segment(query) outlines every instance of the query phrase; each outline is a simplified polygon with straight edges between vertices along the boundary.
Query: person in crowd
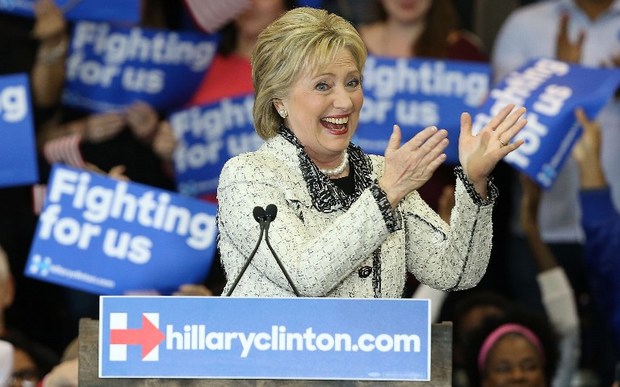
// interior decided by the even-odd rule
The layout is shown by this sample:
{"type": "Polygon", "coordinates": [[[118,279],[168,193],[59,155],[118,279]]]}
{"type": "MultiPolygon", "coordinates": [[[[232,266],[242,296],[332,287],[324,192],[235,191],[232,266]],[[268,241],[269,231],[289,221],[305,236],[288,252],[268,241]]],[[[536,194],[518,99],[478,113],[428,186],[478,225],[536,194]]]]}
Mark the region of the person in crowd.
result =
{"type": "Polygon", "coordinates": [[[466,368],[469,381],[471,386],[496,387],[510,385],[521,385],[533,387],[550,387],[558,365],[558,344],[556,334],[545,316],[520,310],[515,310],[504,316],[489,318],[473,331],[466,344],[466,368]]]}
{"type": "Polygon", "coordinates": [[[478,37],[460,28],[460,21],[453,3],[449,0],[424,0],[413,2],[405,2],[394,0],[376,0],[380,5],[380,20],[369,23],[361,24],[358,29],[370,53],[374,55],[395,58],[412,57],[465,60],[484,62],[488,59],[478,37]]]}
{"type": "Polygon", "coordinates": [[[5,311],[13,304],[15,293],[15,285],[13,279],[7,254],[0,245],[0,335],[5,334],[7,330],[5,311]]]}
{"type": "MultiPolygon", "coordinates": [[[[599,1],[562,0],[555,2],[540,2],[520,8],[511,14],[502,27],[495,42],[492,59],[495,77],[498,81],[511,71],[536,57],[551,57],[567,62],[596,67],[613,64],[620,53],[612,40],[599,38],[613,35],[620,25],[620,15],[617,11],[620,2],[611,0],[599,1]]],[[[581,269],[583,232],[579,224],[578,187],[577,169],[573,160],[569,160],[560,173],[552,188],[543,193],[540,220],[543,239],[548,242],[565,267],[578,294],[586,291],[581,269]]],[[[620,182],[620,159],[616,150],[620,143],[620,137],[616,130],[604,130],[603,135],[606,139],[602,152],[603,167],[609,174],[614,182],[620,182]]],[[[618,100],[609,102],[598,117],[603,127],[616,128],[619,122],[618,100]]],[[[515,222],[513,226],[513,251],[518,255],[523,254],[522,247],[524,243],[519,225],[515,222]]],[[[524,290],[522,279],[517,277],[513,281],[521,290],[521,295],[530,302],[539,297],[524,290]]],[[[511,272],[518,274],[526,270],[518,265],[511,272]]],[[[516,263],[525,262],[514,256],[516,263]]],[[[613,200],[620,204],[620,195],[613,200]]]]}
{"type": "Polygon", "coordinates": [[[218,48],[218,52],[198,88],[190,100],[188,105],[200,105],[218,101],[226,97],[232,97],[253,93],[250,58],[259,33],[267,26],[286,11],[296,6],[295,0],[252,0],[247,8],[219,31],[221,38],[218,48]]]}
{"type": "Polygon", "coordinates": [[[235,296],[288,296],[292,295],[346,297],[401,297],[407,271],[411,271],[420,281],[441,289],[458,290],[475,286],[484,274],[490,253],[491,213],[497,191],[488,178],[498,161],[524,142],[509,142],[527,122],[521,118],[526,110],[509,104],[475,137],[471,131],[471,116],[464,112],[461,118],[460,155],[461,167],[457,168],[456,202],[449,226],[421,200],[416,191],[445,159],[447,132],[431,126],[401,145],[401,129],[395,125],[384,156],[367,155],[351,142],[363,103],[362,78],[366,49],[357,31],[348,21],[324,10],[302,7],[289,11],[260,33],[252,58],[255,93],[254,122],[257,132],[267,142],[257,151],[240,155],[228,161],[221,174],[218,189],[218,212],[219,246],[228,281],[223,293],[235,296]],[[283,261],[283,272],[267,247],[260,247],[240,282],[236,280],[253,247],[248,242],[256,238],[257,228],[252,213],[255,206],[276,205],[278,217],[269,228],[274,251],[283,261]]]}
{"type": "MultiPolygon", "coordinates": [[[[0,337],[6,332],[5,317],[4,311],[12,304],[14,291],[11,274],[6,254],[0,246],[0,337]]],[[[8,342],[4,340],[0,340],[0,387],[6,387],[11,377],[13,364],[13,346],[8,342]]]]}
{"type": "Polygon", "coordinates": [[[541,209],[540,205],[542,190],[531,178],[522,174],[520,180],[523,193],[520,210],[520,222],[532,255],[533,261],[537,269],[537,280],[545,313],[557,334],[560,347],[560,356],[557,373],[551,374],[554,386],[563,386],[570,385],[579,366],[580,354],[580,324],[575,295],[565,270],[560,265],[549,246],[542,239],[538,218],[541,209]]]}
{"type": "MultiPolygon", "coordinates": [[[[59,104],[64,78],[64,63],[65,53],[68,47],[68,29],[61,11],[52,0],[38,0],[33,2],[34,17],[23,17],[8,13],[0,12],[0,76],[21,73],[29,76],[31,114],[36,135],[38,135],[41,124],[49,119],[59,104]]],[[[43,316],[57,316],[62,303],[57,301],[61,296],[61,289],[57,286],[28,279],[23,274],[23,269],[30,247],[36,224],[36,217],[32,208],[32,186],[24,184],[25,185],[0,187],[0,244],[9,256],[12,273],[12,280],[17,288],[22,289],[15,297],[12,308],[5,313],[6,321],[19,326],[24,332],[51,347],[63,345],[48,332],[60,330],[65,324],[51,317],[46,323],[50,330],[38,326],[41,320],[32,318],[34,309],[43,316]]]]}
{"type": "MultiPolygon", "coordinates": [[[[246,95],[253,92],[250,57],[259,33],[268,25],[288,10],[296,6],[296,0],[252,0],[247,8],[228,23],[219,32],[221,39],[218,48],[218,52],[203,79],[188,104],[189,106],[210,104],[228,98],[246,95]]],[[[216,194],[206,194],[201,199],[217,204],[216,194]]]]}
{"type": "Polygon", "coordinates": [[[4,340],[10,343],[14,347],[13,358],[13,366],[10,386],[22,386],[27,385],[34,386],[42,380],[44,376],[52,370],[59,362],[58,356],[51,350],[41,345],[18,333],[12,332],[1,337],[4,340]]]}
{"type": "Polygon", "coordinates": [[[69,344],[63,353],[59,364],[58,364],[47,374],[43,378],[40,384],[41,387],[77,387],[79,383],[79,362],[78,358],[79,342],[77,338],[69,344]]]}
{"type": "MultiPolygon", "coordinates": [[[[542,57],[552,58],[589,67],[618,67],[620,52],[616,39],[609,39],[610,35],[615,37],[620,26],[620,0],[560,0],[549,2],[538,2],[519,8],[510,14],[500,29],[493,48],[492,62],[495,79],[499,80],[531,59],[542,57]]],[[[579,183],[577,168],[574,160],[568,159],[552,187],[543,193],[539,221],[542,236],[566,271],[578,300],[584,338],[582,356],[583,367],[599,369],[599,374],[612,367],[601,359],[600,353],[607,353],[606,359],[610,358],[609,340],[601,333],[601,320],[591,302],[590,288],[585,274],[583,253],[584,234],[579,221],[580,211],[578,199],[579,183]]],[[[536,270],[524,256],[531,254],[516,216],[520,194],[517,184],[513,184],[513,211],[511,228],[511,236],[508,240],[507,279],[511,292],[523,302],[543,308],[531,273],[536,270]]],[[[620,137],[620,101],[616,98],[609,101],[596,118],[602,128],[603,145],[601,150],[602,164],[612,188],[612,196],[616,207],[620,204],[620,137]]],[[[611,372],[606,372],[601,383],[606,384],[613,376],[611,372]]],[[[517,175],[513,174],[513,181],[518,180],[517,175]]]]}
{"type": "Polygon", "coordinates": [[[328,12],[337,14],[349,21],[354,25],[357,26],[375,21],[379,19],[381,12],[381,7],[377,0],[321,0],[320,8],[327,10],[328,12]]]}
{"type": "MultiPolygon", "coordinates": [[[[16,294],[15,287],[7,254],[0,245],[0,343],[3,343],[3,356],[9,358],[3,359],[0,355],[0,365],[6,361],[11,366],[10,371],[9,386],[21,386],[20,381],[31,381],[33,386],[59,361],[54,350],[36,340],[18,327],[7,325],[5,317],[7,312],[12,305],[16,294]],[[8,352],[7,343],[11,348],[11,353],[8,352]]],[[[2,386],[2,378],[0,374],[0,386],[2,386]]]]}
{"type": "Polygon", "coordinates": [[[620,261],[617,254],[620,249],[620,212],[613,203],[611,190],[601,163],[601,150],[602,146],[601,129],[597,122],[589,120],[582,109],[577,109],[576,116],[583,128],[583,135],[573,149],[573,155],[579,170],[580,189],[579,198],[581,209],[581,224],[585,233],[584,257],[585,265],[589,274],[594,300],[605,319],[607,325],[611,327],[615,351],[620,355],[620,284],[618,280],[620,273],[620,261]]]}

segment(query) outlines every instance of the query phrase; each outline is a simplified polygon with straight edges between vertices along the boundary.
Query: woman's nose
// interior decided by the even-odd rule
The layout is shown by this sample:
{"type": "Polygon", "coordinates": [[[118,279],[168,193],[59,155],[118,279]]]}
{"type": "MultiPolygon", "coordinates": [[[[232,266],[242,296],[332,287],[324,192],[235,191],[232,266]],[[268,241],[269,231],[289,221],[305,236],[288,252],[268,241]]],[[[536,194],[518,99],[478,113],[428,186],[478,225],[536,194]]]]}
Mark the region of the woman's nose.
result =
{"type": "Polygon", "coordinates": [[[334,106],[339,109],[344,110],[349,110],[353,105],[352,96],[350,92],[343,87],[338,87],[335,92],[334,101],[334,106]]]}

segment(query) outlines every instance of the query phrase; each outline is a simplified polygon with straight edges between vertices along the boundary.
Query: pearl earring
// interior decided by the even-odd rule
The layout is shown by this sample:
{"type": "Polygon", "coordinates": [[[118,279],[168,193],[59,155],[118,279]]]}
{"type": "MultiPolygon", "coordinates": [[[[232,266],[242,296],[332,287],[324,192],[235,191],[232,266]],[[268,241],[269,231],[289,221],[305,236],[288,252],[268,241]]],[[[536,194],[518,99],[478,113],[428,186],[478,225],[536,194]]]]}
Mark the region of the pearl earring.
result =
{"type": "Polygon", "coordinates": [[[278,109],[278,114],[283,118],[287,118],[288,114],[287,110],[283,108],[279,110],[278,109]]]}

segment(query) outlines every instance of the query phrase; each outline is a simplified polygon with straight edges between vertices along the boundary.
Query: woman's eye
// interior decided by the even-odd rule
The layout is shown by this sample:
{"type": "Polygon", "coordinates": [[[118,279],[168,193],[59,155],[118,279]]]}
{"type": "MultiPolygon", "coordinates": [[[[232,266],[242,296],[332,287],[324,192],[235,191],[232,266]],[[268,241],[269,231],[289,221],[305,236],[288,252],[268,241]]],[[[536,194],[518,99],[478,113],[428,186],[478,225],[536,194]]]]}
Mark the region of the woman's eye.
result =
{"type": "Polygon", "coordinates": [[[319,83],[315,86],[316,90],[322,91],[326,91],[329,88],[327,84],[323,82],[322,82],[320,83],[319,83]]]}
{"type": "Polygon", "coordinates": [[[355,78],[355,79],[350,80],[347,84],[348,88],[349,87],[355,88],[361,85],[360,79],[355,78]]]}

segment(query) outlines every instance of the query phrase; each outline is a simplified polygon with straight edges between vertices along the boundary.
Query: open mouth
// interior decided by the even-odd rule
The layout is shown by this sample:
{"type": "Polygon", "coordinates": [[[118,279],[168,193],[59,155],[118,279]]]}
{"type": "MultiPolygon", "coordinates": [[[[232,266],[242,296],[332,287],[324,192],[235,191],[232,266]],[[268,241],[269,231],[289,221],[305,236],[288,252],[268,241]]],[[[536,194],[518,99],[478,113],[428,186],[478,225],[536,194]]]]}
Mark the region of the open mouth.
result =
{"type": "Polygon", "coordinates": [[[348,115],[344,117],[337,117],[339,118],[332,117],[328,117],[321,119],[321,124],[333,134],[338,135],[346,134],[348,130],[348,126],[347,126],[349,118],[348,115]]]}

